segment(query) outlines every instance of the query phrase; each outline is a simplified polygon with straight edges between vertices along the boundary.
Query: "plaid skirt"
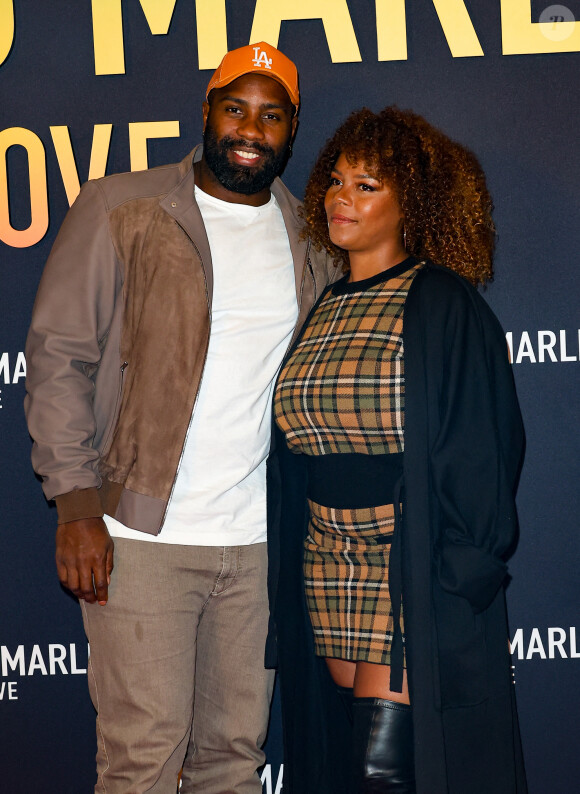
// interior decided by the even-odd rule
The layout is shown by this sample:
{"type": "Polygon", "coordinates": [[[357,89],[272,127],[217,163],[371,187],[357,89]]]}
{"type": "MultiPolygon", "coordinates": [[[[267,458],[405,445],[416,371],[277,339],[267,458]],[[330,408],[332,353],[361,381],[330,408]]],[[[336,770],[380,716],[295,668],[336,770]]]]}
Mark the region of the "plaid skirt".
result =
{"type": "Polygon", "coordinates": [[[304,568],[306,598],[314,635],[316,655],[353,661],[365,661],[389,665],[393,635],[393,620],[388,581],[390,542],[394,527],[394,508],[393,504],[367,508],[345,509],[329,508],[309,501],[311,519],[305,545],[304,568]]]}

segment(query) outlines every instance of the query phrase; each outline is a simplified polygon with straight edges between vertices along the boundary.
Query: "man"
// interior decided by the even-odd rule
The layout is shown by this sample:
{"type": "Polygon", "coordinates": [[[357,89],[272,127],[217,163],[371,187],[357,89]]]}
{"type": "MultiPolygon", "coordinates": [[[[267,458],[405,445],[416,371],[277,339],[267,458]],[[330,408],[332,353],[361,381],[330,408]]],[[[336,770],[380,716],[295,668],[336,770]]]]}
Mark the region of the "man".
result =
{"type": "Polygon", "coordinates": [[[97,792],[174,794],[183,762],[182,792],[254,794],[262,789],[256,770],[262,763],[273,673],[264,669],[263,654],[267,627],[265,465],[270,439],[270,405],[274,379],[287,347],[330,275],[325,256],[315,256],[301,236],[296,201],[279,180],[296,130],[299,99],[296,66],[276,49],[262,42],[228,53],[211,79],[203,106],[204,143],[177,165],[87,182],[63,223],[41,281],[27,345],[28,373],[26,406],[36,471],[43,476],[46,497],[57,502],[56,562],[60,581],[79,598],[90,647],[89,684],[97,715],[97,792]]]}

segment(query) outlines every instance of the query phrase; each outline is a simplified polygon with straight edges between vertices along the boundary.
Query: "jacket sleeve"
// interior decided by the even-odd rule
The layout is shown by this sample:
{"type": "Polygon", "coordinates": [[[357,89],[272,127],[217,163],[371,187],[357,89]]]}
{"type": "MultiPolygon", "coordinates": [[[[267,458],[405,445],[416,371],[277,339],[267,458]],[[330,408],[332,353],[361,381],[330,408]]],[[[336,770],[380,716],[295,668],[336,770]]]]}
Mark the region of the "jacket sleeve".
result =
{"type": "Polygon", "coordinates": [[[113,314],[116,294],[120,283],[119,270],[109,232],[106,204],[100,186],[93,182],[85,184],[63,223],[42,276],[34,307],[26,347],[27,371],[25,407],[29,430],[33,440],[32,460],[35,471],[43,478],[43,488],[47,499],[56,499],[60,522],[103,515],[97,490],[100,480],[96,468],[100,454],[93,446],[96,424],[93,409],[94,381],[113,314]]]}
{"type": "MultiPolygon", "coordinates": [[[[517,520],[514,495],[523,446],[523,431],[504,334],[496,318],[479,294],[465,283],[454,280],[444,293],[431,295],[435,330],[441,329],[443,336],[435,333],[430,336],[431,357],[436,360],[440,355],[441,371],[438,376],[439,426],[431,451],[431,473],[441,517],[439,536],[435,540],[435,555],[438,578],[443,589],[468,600],[476,613],[483,610],[492,602],[508,571],[505,559],[514,546],[517,535],[517,520]]],[[[430,317],[425,331],[429,335],[430,317]]]]}

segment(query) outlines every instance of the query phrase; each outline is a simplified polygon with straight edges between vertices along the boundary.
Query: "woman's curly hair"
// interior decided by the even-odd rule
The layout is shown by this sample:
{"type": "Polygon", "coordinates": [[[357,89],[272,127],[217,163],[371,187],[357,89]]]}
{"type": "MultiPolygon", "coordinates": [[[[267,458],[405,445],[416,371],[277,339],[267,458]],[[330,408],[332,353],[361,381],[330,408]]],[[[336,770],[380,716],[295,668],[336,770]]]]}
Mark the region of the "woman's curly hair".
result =
{"type": "Polygon", "coordinates": [[[334,245],[330,239],[324,204],[325,195],[330,185],[331,172],[340,154],[344,154],[351,165],[361,161],[379,180],[385,180],[394,191],[403,214],[406,251],[419,259],[428,258],[457,272],[474,284],[483,284],[493,276],[492,258],[495,230],[491,215],[492,203],[481,166],[471,152],[442,133],[417,114],[390,106],[376,114],[365,108],[351,114],[324,146],[311,173],[306,189],[303,213],[307,226],[306,232],[318,250],[326,249],[347,273],[349,268],[348,252],[334,245]]]}

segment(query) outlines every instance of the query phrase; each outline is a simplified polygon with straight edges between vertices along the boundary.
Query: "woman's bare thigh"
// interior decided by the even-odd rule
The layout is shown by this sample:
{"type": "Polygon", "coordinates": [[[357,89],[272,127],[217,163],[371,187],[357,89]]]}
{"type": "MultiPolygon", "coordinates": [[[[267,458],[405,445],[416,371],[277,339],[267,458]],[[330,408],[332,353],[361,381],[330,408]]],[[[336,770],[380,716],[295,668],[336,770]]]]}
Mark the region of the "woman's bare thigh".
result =
{"type": "Polygon", "coordinates": [[[327,657],[326,662],[331,676],[334,682],[338,686],[353,689],[357,663],[341,659],[327,657]]]}
{"type": "Polygon", "coordinates": [[[354,679],[354,693],[355,697],[376,697],[406,704],[410,703],[406,670],[403,671],[403,683],[402,692],[396,692],[391,690],[390,685],[390,678],[391,670],[390,666],[360,661],[356,663],[356,671],[354,679]]]}
{"type": "Polygon", "coordinates": [[[342,687],[353,688],[355,697],[376,697],[406,704],[410,703],[408,688],[407,673],[403,670],[403,685],[402,692],[392,691],[390,687],[390,666],[359,661],[355,662],[327,657],[326,662],[334,683],[342,687]]]}

